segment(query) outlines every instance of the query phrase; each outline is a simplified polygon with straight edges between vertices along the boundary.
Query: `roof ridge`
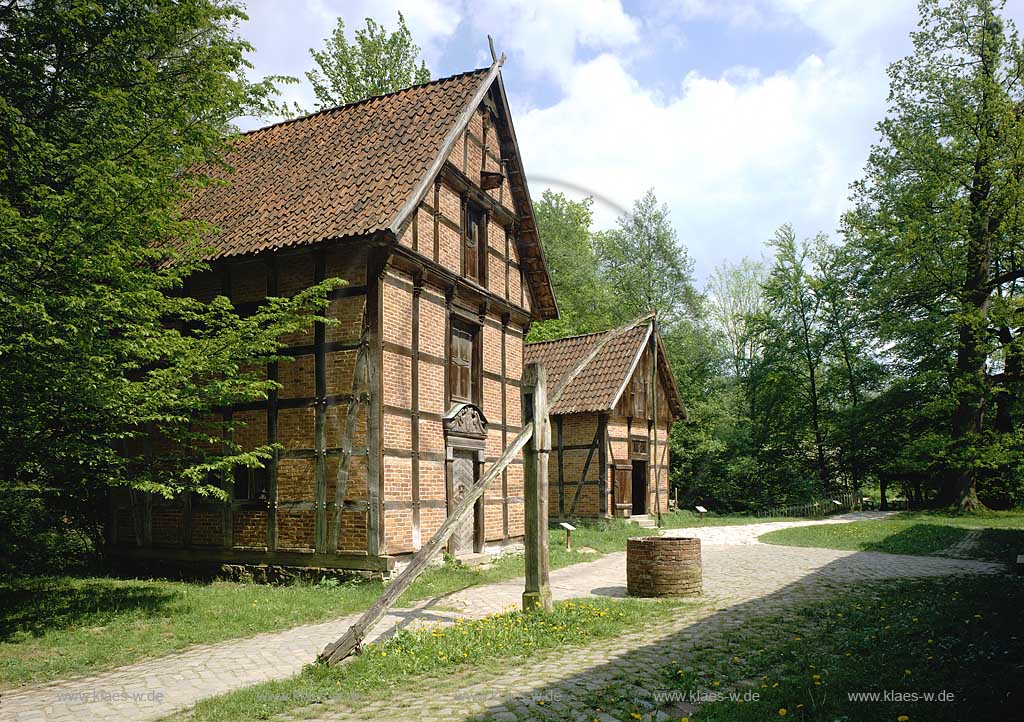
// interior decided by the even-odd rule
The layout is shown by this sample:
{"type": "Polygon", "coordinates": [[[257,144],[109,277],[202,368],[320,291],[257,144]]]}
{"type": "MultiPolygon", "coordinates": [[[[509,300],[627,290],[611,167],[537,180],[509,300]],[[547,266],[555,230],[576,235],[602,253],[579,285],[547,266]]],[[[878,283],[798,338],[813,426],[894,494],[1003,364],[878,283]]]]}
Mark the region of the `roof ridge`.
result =
{"type": "Polygon", "coordinates": [[[413,85],[388,93],[372,96],[356,101],[328,108],[323,108],[319,110],[299,116],[282,120],[263,126],[238,133],[239,136],[248,136],[282,126],[307,120],[318,116],[324,115],[351,108],[381,99],[401,94],[416,89],[460,79],[472,75],[490,71],[492,66],[488,66],[467,71],[413,85]]]}
{"type": "Polygon", "coordinates": [[[553,339],[546,339],[538,341],[528,342],[524,345],[529,346],[536,346],[540,345],[584,338],[591,336],[597,336],[606,334],[616,329],[614,328],[601,331],[592,332],[561,337],[553,339]]]}

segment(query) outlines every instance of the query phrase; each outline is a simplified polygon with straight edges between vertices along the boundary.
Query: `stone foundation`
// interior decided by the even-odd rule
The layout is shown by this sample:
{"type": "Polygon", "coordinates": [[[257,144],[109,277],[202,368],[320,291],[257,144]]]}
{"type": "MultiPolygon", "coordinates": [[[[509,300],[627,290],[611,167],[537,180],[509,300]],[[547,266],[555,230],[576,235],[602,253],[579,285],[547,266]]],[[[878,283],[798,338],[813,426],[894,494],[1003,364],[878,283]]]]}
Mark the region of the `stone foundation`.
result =
{"type": "Polygon", "coordinates": [[[643,597],[677,597],[702,594],[702,570],[700,538],[643,537],[627,539],[627,591],[630,596],[643,597]]]}

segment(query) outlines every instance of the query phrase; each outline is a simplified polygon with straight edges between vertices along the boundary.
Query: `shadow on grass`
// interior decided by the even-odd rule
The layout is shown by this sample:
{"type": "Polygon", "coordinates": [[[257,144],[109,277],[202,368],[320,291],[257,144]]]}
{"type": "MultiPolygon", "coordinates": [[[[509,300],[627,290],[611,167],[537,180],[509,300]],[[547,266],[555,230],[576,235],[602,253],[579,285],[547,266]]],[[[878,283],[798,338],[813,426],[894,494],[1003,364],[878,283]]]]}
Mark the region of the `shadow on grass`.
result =
{"type": "Polygon", "coordinates": [[[29,578],[23,577],[0,584],[0,641],[11,641],[16,634],[30,634],[36,638],[55,629],[63,629],[91,623],[101,624],[127,612],[142,613],[146,616],[163,616],[167,606],[179,598],[178,594],[159,584],[142,584],[122,585],[115,581],[99,580],[84,580],[55,577],[29,578]]]}
{"type": "MultiPolygon", "coordinates": [[[[1024,584],[1011,577],[942,576],[979,568],[976,562],[930,558],[894,560],[888,569],[874,554],[854,553],[781,585],[752,600],[733,603],[654,642],[641,644],[610,661],[510,695],[486,687],[465,689],[465,695],[482,694],[485,711],[465,718],[467,722],[488,722],[529,710],[529,720],[614,720],[687,718],[704,706],[685,701],[691,689],[719,692],[718,672],[700,667],[687,672],[694,681],[681,683],[674,673],[698,650],[714,649],[727,669],[733,661],[738,671],[745,661],[734,655],[757,657],[777,643],[758,636],[763,631],[786,650],[767,659],[769,666],[744,669],[730,683],[728,673],[720,677],[740,691],[756,691],[760,699],[746,705],[714,704],[699,718],[719,721],[760,721],[786,715],[802,722],[821,719],[894,720],[911,708],[910,719],[953,720],[1018,720],[1019,702],[1024,693],[1021,658],[1024,622],[1015,611],[1024,601],[1024,584]],[[906,586],[927,585],[928,593],[911,598],[906,609],[897,593],[883,605],[873,628],[850,627],[842,641],[831,638],[848,622],[835,618],[835,600],[848,612],[865,599],[878,599],[876,588],[861,586],[874,581],[906,586]],[[887,689],[908,692],[948,689],[956,694],[950,703],[874,703],[851,701],[846,693],[887,689]],[[933,609],[938,619],[926,635],[913,627],[933,609]],[[810,683],[812,673],[827,674],[832,671],[827,692],[810,683]],[[850,660],[844,651],[858,632],[860,648],[850,660]],[[941,607],[949,599],[956,599],[956,609],[941,607]],[[869,633],[884,634],[894,635],[885,642],[869,633]],[[758,686],[761,679],[784,683],[758,686]],[[813,632],[812,625],[823,625],[820,633],[813,632]],[[925,653],[943,657],[936,663],[925,653]],[[732,649],[737,642],[747,651],[732,649]]],[[[912,541],[939,543],[932,528],[906,530],[897,542],[873,544],[880,551],[912,541]]],[[[705,563],[738,564],[746,549],[733,548],[727,555],[706,555],[705,563]]],[[[623,588],[605,587],[591,592],[613,597],[625,594],[623,588]]],[[[713,593],[724,584],[721,578],[711,585],[713,593]]]]}
{"type": "Polygon", "coordinates": [[[920,523],[897,531],[877,541],[866,541],[860,546],[860,550],[893,554],[926,555],[936,554],[960,542],[966,535],[966,529],[937,524],[920,523]]]}

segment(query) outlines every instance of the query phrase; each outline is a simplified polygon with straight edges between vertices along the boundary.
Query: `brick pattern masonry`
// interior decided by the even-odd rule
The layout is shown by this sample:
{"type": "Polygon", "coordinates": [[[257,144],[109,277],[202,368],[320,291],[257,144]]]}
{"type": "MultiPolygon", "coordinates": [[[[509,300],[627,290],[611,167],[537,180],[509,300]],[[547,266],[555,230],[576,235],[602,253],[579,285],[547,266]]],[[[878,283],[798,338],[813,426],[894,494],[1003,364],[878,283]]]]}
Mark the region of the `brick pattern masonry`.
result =
{"type": "Polygon", "coordinates": [[[627,591],[630,596],[645,597],[680,597],[702,594],[702,572],[701,543],[699,538],[673,537],[642,537],[627,540],[627,591]]]}

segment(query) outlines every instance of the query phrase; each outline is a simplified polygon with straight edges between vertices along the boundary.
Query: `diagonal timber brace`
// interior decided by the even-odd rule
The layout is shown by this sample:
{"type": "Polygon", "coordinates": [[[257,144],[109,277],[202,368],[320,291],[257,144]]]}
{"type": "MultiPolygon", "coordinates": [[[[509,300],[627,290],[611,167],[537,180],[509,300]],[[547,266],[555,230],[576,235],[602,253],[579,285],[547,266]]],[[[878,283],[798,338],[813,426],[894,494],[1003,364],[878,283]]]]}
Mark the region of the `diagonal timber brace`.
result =
{"type": "Polygon", "coordinates": [[[344,503],[347,492],[350,466],[354,451],[354,443],[360,410],[369,404],[369,356],[368,329],[365,324],[354,365],[352,398],[348,408],[341,437],[341,450],[336,477],[334,508],[329,534],[328,551],[332,553],[337,552],[342,528],[344,503]]]}

